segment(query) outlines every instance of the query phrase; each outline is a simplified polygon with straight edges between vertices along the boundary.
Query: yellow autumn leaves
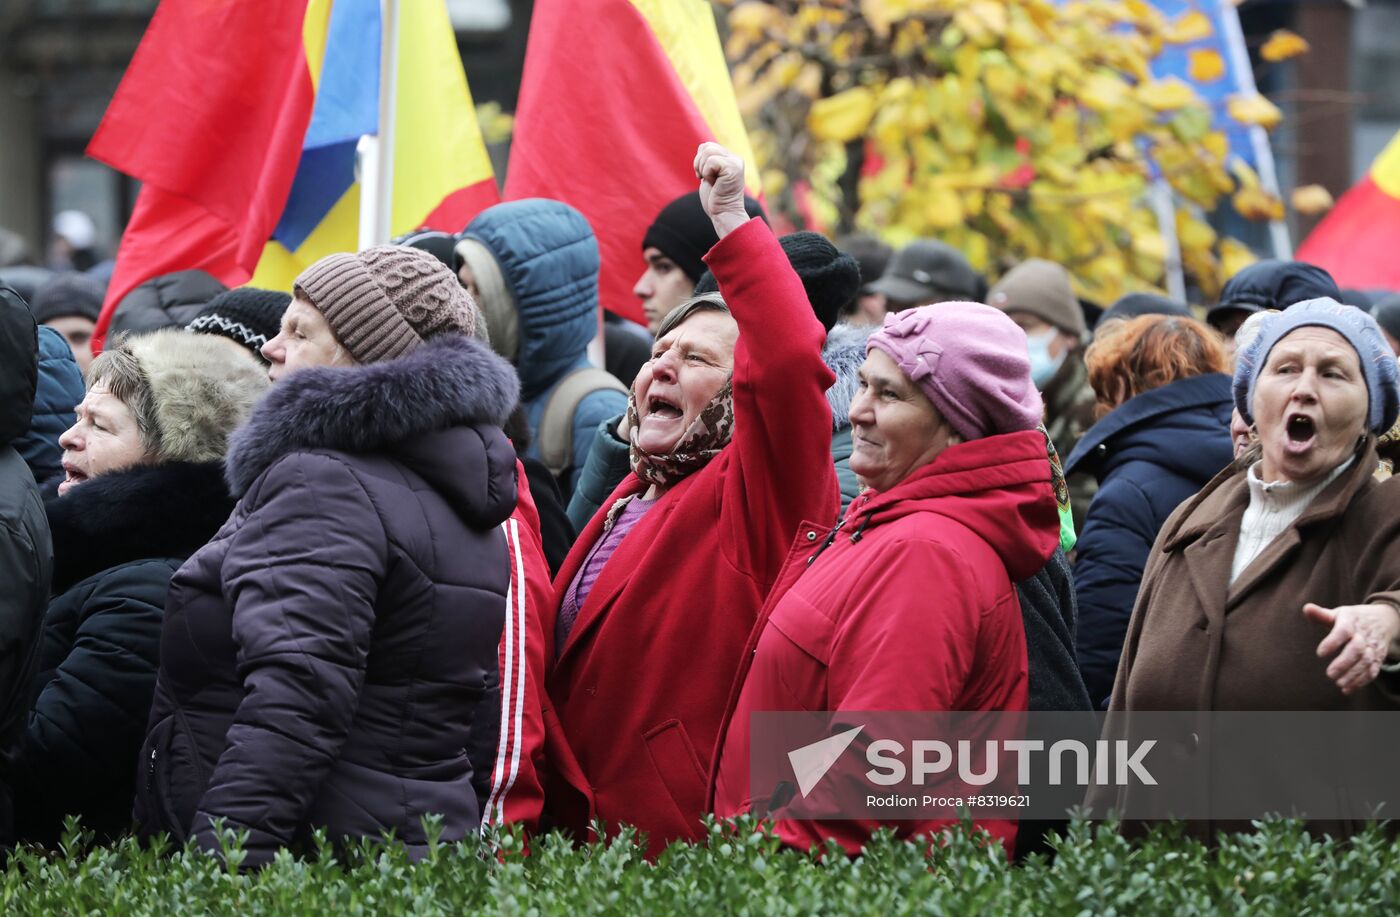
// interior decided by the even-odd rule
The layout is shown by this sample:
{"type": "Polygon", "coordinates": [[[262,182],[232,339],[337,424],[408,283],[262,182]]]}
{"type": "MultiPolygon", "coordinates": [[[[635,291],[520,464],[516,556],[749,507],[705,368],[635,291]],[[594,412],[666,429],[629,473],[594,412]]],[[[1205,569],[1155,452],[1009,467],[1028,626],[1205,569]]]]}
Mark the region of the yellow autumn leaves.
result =
{"type": "MultiPolygon", "coordinates": [[[[1249,250],[1211,231],[1202,216],[1226,195],[1251,218],[1276,219],[1284,204],[1229,161],[1229,143],[1195,86],[1178,78],[1155,79],[1150,62],[1165,46],[1178,46],[1188,55],[1188,76],[1198,84],[1223,79],[1227,64],[1209,43],[1213,25],[1198,9],[1169,20],[1145,0],[737,0],[728,11],[726,46],[740,103],[761,161],[770,202],[832,232],[854,228],[877,233],[895,245],[923,236],[938,237],[962,249],[975,266],[994,277],[1025,257],[1046,257],[1069,266],[1082,294],[1105,304],[1126,292],[1161,287],[1168,246],[1145,195],[1155,179],[1167,182],[1179,201],[1176,230],[1183,262],[1208,297],[1249,250]]],[[[1240,124],[1274,128],[1282,115],[1269,100],[1255,94],[1230,98],[1223,114],[1240,124]]],[[[1305,41],[1281,31],[1261,51],[1268,60],[1281,60],[1307,50],[1305,41]]],[[[1293,198],[1299,213],[1321,204],[1314,193],[1293,198]]]]}
{"type": "Polygon", "coordinates": [[[875,114],[876,96],[872,90],[864,86],[858,86],[843,91],[832,96],[814,101],[807,119],[807,124],[813,138],[824,141],[848,142],[864,134],[875,114]]]}

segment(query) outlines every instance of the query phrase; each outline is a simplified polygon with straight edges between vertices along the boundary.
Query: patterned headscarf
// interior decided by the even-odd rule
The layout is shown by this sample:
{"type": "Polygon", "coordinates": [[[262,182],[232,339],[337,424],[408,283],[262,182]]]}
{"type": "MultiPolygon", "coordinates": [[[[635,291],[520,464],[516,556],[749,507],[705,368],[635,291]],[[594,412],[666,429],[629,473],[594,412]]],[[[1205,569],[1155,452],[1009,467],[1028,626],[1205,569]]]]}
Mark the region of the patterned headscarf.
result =
{"type": "MultiPolygon", "coordinates": [[[[634,392],[629,392],[627,414],[630,448],[629,456],[632,472],[646,484],[668,487],[704,467],[728,445],[732,435],[734,420],[732,380],[727,381],[701,411],[670,452],[660,455],[648,453],[638,445],[639,413],[634,392]]],[[[633,495],[617,500],[610,509],[604,522],[604,531],[608,531],[626,505],[633,499],[633,495]]]]}
{"type": "Polygon", "coordinates": [[[1055,496],[1060,523],[1060,545],[1066,554],[1072,552],[1077,543],[1077,537],[1072,516],[1069,491],[1059,456],[1045,425],[1041,424],[1037,428],[1045,438],[1047,453],[1051,468],[1052,486],[1055,496]]]}

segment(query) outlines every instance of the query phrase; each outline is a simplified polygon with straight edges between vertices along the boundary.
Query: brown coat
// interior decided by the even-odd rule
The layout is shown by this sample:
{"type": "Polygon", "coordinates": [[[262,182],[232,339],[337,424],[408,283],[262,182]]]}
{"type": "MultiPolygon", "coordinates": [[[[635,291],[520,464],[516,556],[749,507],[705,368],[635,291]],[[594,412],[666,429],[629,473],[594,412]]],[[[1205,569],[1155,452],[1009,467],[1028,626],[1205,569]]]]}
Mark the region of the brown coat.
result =
{"type": "MultiPolygon", "coordinates": [[[[1380,482],[1371,475],[1378,459],[1373,438],[1352,466],[1313,500],[1297,521],[1263,550],[1231,586],[1229,578],[1241,522],[1250,497],[1245,473],[1228,469],[1175,511],[1163,527],[1152,550],[1129,627],[1110,705],[1110,713],[1138,711],[1359,711],[1400,709],[1400,675],[1384,673],[1367,687],[1346,697],[1325,674],[1330,659],[1319,659],[1315,650],[1330,629],[1303,616],[1306,601],[1329,607],[1382,601],[1400,606],[1400,482],[1380,482]]],[[[1172,754],[1209,755],[1206,741],[1192,731],[1172,754]]],[[[1111,718],[1106,737],[1124,737],[1111,718]]]]}

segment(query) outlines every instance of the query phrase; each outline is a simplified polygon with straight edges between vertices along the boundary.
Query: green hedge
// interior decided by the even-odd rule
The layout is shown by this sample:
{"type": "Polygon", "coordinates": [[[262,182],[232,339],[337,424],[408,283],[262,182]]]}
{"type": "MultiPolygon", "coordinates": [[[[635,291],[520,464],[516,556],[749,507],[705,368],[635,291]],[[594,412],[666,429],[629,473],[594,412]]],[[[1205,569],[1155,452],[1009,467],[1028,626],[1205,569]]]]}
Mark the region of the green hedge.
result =
{"type": "Polygon", "coordinates": [[[478,912],[563,915],[656,913],[696,917],[722,912],[767,915],[826,913],[1080,914],[1313,913],[1390,914],[1400,908],[1400,844],[1375,829],[1346,843],[1312,840],[1294,823],[1267,823],[1256,833],[1230,836],[1210,850],[1168,829],[1131,843],[1110,828],[1074,824],[1056,843],[1058,856],[1013,866],[963,832],[926,858],[920,847],[879,837],[862,858],[818,857],[779,849],[745,822],[736,828],[712,825],[708,844],[672,847],[652,866],[628,839],[576,849],[554,836],[538,844],[527,858],[508,853],[519,846],[519,835],[497,837],[503,856],[481,842],[437,846],[428,860],[411,866],[394,846],[366,845],[338,859],[326,853],[313,862],[283,854],[264,871],[240,874],[206,854],[144,850],[133,841],[90,849],[71,836],[59,854],[24,849],[11,856],[0,887],[0,914],[462,914],[478,912]]]}

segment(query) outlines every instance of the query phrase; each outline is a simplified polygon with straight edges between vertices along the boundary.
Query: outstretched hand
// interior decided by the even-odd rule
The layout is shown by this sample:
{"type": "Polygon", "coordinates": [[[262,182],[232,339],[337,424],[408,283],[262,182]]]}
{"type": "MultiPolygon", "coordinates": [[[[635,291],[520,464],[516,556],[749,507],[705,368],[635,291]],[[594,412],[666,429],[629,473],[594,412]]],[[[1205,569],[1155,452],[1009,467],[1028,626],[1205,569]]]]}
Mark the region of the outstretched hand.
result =
{"type": "Polygon", "coordinates": [[[1394,639],[1400,632],[1400,611],[1388,604],[1345,606],[1330,609],[1308,602],[1302,612],[1312,621],[1333,627],[1316,649],[1320,659],[1337,654],[1326,670],[1327,676],[1334,681],[1344,694],[1349,695],[1371,683],[1378,675],[1394,639]]]}
{"type": "Polygon", "coordinates": [[[711,219],[718,237],[722,238],[749,220],[744,204],[744,162],[741,157],[717,143],[705,142],[699,146],[694,163],[695,174],[700,181],[699,194],[703,209],[711,219]]]}

